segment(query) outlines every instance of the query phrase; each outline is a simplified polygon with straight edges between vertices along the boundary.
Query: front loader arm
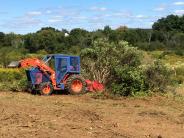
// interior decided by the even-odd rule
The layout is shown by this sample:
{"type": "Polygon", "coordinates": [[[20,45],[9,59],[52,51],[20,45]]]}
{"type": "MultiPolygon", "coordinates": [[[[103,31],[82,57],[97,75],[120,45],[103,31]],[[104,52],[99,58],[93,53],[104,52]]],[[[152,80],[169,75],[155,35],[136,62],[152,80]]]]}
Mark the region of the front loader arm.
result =
{"type": "Polygon", "coordinates": [[[44,73],[47,74],[49,74],[51,80],[54,87],[56,86],[56,75],[54,70],[48,66],[47,66],[45,62],[36,58],[26,58],[28,59],[21,60],[19,63],[19,67],[22,68],[37,67],[44,73]]]}

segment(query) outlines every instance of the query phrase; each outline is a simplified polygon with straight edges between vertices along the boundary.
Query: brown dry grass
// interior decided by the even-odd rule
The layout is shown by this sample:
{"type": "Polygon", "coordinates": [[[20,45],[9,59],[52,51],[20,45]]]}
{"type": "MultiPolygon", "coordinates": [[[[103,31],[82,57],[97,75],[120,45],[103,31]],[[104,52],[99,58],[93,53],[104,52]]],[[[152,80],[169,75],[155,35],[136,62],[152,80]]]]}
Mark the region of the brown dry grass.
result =
{"type": "Polygon", "coordinates": [[[94,99],[89,95],[78,96],[64,95],[56,95],[48,97],[36,96],[25,93],[10,93],[0,92],[0,137],[6,137],[10,138],[15,137],[45,137],[49,138],[52,137],[61,137],[66,138],[86,137],[123,138],[155,138],[159,137],[168,138],[184,138],[184,102],[180,100],[180,101],[173,100],[173,98],[167,98],[158,96],[140,99],[134,98],[130,98],[118,100],[112,100],[108,99],[106,100],[94,99]]]}

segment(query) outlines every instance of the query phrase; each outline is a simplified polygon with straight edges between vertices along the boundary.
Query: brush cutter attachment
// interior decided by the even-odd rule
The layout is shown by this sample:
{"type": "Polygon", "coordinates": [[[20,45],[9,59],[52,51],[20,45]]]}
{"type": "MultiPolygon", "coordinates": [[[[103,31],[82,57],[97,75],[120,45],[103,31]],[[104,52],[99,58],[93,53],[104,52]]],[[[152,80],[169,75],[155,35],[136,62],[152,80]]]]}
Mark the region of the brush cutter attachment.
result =
{"type": "Polygon", "coordinates": [[[98,81],[96,81],[86,80],[87,87],[87,91],[92,92],[100,92],[104,91],[104,85],[98,81]]]}

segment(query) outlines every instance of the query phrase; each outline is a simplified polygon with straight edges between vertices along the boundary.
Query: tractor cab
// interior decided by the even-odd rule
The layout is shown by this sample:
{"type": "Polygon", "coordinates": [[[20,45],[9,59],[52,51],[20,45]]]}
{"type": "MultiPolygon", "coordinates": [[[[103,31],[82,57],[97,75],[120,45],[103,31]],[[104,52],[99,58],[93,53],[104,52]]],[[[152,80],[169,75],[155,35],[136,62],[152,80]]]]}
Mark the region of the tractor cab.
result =
{"type": "Polygon", "coordinates": [[[43,61],[51,68],[56,72],[56,81],[58,85],[64,78],[67,74],[79,74],[80,72],[80,57],[78,56],[70,56],[58,54],[59,55],[55,54],[57,55],[48,55],[44,57],[43,61]]]}

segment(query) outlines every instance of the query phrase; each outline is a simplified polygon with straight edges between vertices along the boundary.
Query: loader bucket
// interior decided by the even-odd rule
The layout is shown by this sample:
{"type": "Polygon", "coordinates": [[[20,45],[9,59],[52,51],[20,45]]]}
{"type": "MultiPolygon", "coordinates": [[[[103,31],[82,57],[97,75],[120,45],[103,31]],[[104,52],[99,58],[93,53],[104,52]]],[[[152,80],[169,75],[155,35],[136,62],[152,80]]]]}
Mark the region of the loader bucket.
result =
{"type": "Polygon", "coordinates": [[[12,61],[8,66],[8,68],[18,68],[20,66],[20,62],[18,61],[12,61]]]}

